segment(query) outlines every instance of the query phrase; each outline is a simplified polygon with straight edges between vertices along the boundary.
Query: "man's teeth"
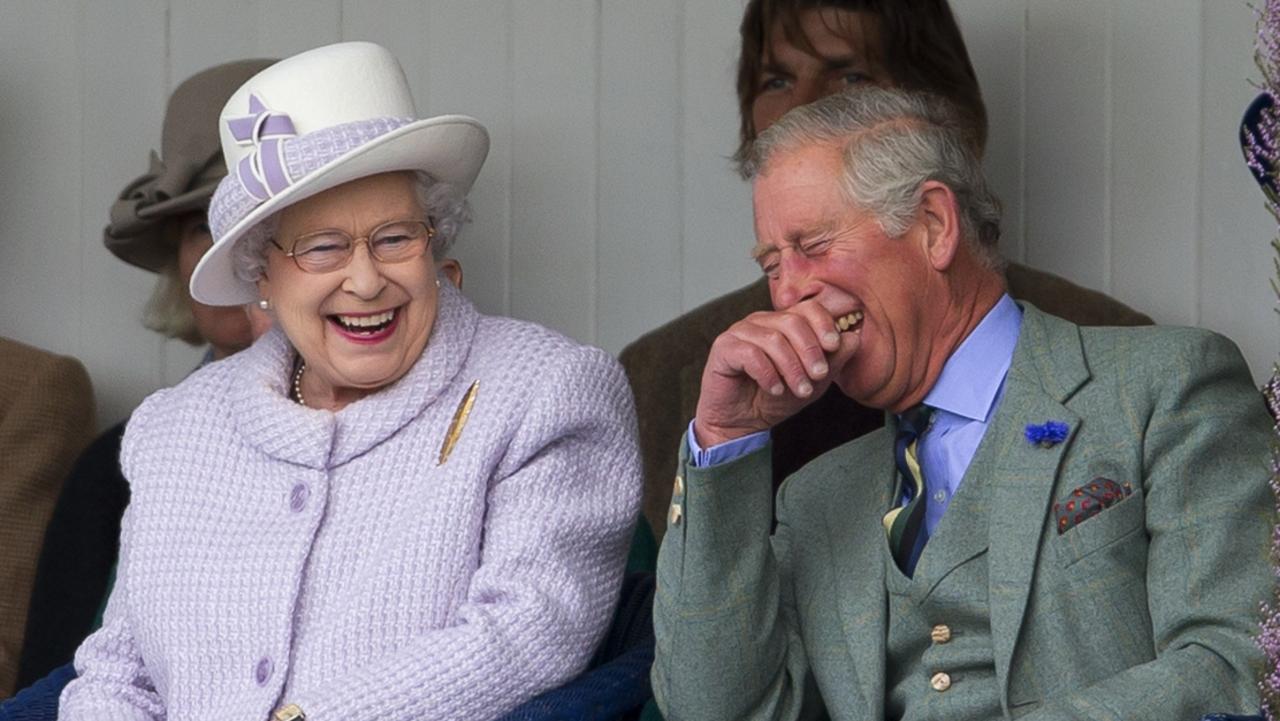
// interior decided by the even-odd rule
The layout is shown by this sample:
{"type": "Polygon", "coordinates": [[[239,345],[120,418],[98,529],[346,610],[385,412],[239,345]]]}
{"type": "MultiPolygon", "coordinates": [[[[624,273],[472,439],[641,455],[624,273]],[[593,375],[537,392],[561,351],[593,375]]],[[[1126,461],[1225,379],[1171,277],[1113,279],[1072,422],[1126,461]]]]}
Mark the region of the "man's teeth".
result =
{"type": "Polygon", "coordinates": [[[842,333],[853,328],[863,319],[863,313],[860,311],[856,311],[836,319],[837,326],[842,333]]]}
{"type": "Polygon", "coordinates": [[[389,310],[384,312],[372,315],[353,316],[345,315],[336,315],[338,320],[343,326],[354,328],[367,328],[380,326],[390,322],[394,316],[394,310],[389,310]]]}

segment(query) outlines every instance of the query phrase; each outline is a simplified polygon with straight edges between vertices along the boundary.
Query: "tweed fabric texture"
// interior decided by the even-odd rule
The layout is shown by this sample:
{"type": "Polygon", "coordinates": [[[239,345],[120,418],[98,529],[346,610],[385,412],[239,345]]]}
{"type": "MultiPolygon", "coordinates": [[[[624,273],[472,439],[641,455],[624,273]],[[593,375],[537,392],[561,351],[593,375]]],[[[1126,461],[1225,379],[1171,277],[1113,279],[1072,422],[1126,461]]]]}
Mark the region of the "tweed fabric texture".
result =
{"type": "MultiPolygon", "coordinates": [[[[290,178],[299,179],[337,160],[346,154],[372,140],[416,121],[412,118],[371,118],[337,125],[288,139],[282,143],[283,159],[290,178]]],[[[214,193],[208,213],[211,233],[214,238],[220,238],[234,225],[262,202],[249,195],[234,172],[223,177],[214,193]]]]}
{"type": "Polygon", "coordinates": [[[123,523],[119,572],[102,627],[76,653],[77,679],[63,692],[62,719],[204,719],[265,718],[279,705],[296,702],[313,721],[371,719],[490,719],[582,672],[611,618],[638,504],[639,482],[633,411],[622,371],[609,356],[529,323],[480,316],[456,290],[444,283],[437,320],[424,355],[400,381],[336,413],[302,408],[286,398],[293,353],[281,331],[271,331],[245,352],[204,368],[171,390],[155,393],[132,415],[121,456],[133,495],[123,523]],[[447,463],[436,463],[457,405],[475,380],[480,386],[469,420],[447,463]]]}
{"type": "Polygon", "coordinates": [[[0,699],[14,693],[30,598],[47,524],[66,475],[80,450],[91,437],[94,421],[94,399],[90,380],[83,366],[73,358],[59,356],[8,339],[0,338],[0,441],[0,647],[0,699]]]}
{"type": "MultiPolygon", "coordinates": [[[[658,541],[662,539],[680,444],[695,411],[703,370],[714,340],[731,325],[754,312],[772,309],[767,284],[764,278],[711,301],[640,337],[619,354],[636,398],[644,478],[643,512],[658,541]]],[[[883,412],[857,404],[832,386],[822,397],[773,429],[772,475],[775,489],[784,479],[821,454],[883,425],[883,412]]],[[[1027,301],[1046,312],[1085,326],[1150,325],[1152,319],[1101,293],[1076,285],[1058,276],[1012,262],[1005,271],[1011,297],[1027,301]]]]}
{"type": "MultiPolygon", "coordinates": [[[[1272,591],[1269,543],[1276,513],[1268,484],[1272,424],[1243,359],[1233,343],[1208,331],[1182,328],[1081,328],[1024,305],[1023,325],[1001,402],[960,487],[981,478],[988,495],[987,559],[991,638],[1001,715],[1030,721],[1104,719],[1137,721],[1194,718],[1207,712],[1252,713],[1260,704],[1255,679],[1263,658],[1253,642],[1259,605],[1272,591]],[[1053,501],[1098,476],[1133,484],[1134,495],[1059,536],[1052,511],[1053,501]],[[1048,419],[1068,424],[1069,438],[1049,448],[1027,442],[1024,426],[1048,419]]],[[[668,720],[767,719],[789,721],[825,710],[834,721],[886,718],[888,602],[882,517],[894,493],[893,431],[884,428],[825,454],[787,480],[778,495],[777,532],[769,537],[770,463],[765,450],[713,468],[693,468],[684,463],[684,521],[664,538],[659,556],[655,619],[654,693],[668,720]]],[[[924,565],[942,545],[930,542],[920,561],[924,565]]]]}
{"type": "Polygon", "coordinates": [[[987,556],[990,506],[982,478],[973,478],[959,489],[921,555],[912,577],[906,577],[886,560],[885,583],[887,594],[886,716],[904,721],[956,721],[993,719],[1001,715],[990,623],[987,556]],[[936,673],[945,673],[950,686],[940,693],[930,685],[936,673]],[[936,625],[945,625],[951,637],[939,643],[931,634],[936,625]]]}

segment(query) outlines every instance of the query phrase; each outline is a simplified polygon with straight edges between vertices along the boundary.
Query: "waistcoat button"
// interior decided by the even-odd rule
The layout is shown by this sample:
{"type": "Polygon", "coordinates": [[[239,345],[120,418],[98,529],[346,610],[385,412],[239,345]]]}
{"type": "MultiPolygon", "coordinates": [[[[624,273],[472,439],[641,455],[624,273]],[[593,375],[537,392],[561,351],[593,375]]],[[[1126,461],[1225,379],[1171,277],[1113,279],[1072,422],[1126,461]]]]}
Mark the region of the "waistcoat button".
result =
{"type": "Polygon", "coordinates": [[[939,644],[944,644],[950,641],[952,637],[951,629],[946,624],[937,624],[931,630],[931,638],[934,643],[939,644]]]}
{"type": "Polygon", "coordinates": [[[938,692],[945,692],[951,687],[952,683],[951,677],[946,672],[940,672],[933,675],[930,682],[931,687],[938,692]]]}

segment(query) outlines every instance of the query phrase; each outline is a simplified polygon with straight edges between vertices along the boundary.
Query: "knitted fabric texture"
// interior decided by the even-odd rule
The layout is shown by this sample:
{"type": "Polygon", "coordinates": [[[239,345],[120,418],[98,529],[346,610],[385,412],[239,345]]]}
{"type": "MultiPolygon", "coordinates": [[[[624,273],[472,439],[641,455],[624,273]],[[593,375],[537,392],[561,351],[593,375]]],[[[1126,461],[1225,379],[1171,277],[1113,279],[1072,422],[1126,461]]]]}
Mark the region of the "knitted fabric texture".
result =
{"type": "Polygon", "coordinates": [[[609,622],[638,505],[640,480],[631,396],[618,364],[600,350],[580,346],[534,324],[482,316],[446,283],[435,327],[422,357],[400,381],[336,413],[306,409],[286,399],[292,351],[281,331],[273,330],[247,351],[201,370],[173,389],[154,394],[132,415],[121,460],[133,491],[123,525],[119,577],[102,627],[76,653],[77,678],[60,699],[62,719],[264,719],[280,704],[297,703],[311,721],[374,719],[491,719],[582,672],[609,622]],[[480,386],[469,420],[447,462],[436,464],[457,405],[477,379],[480,386]]]}
{"type": "MultiPolygon", "coordinates": [[[[282,144],[283,159],[290,178],[297,180],[331,164],[352,151],[379,137],[416,121],[412,118],[372,118],[342,124],[291,138],[282,144]]],[[[214,238],[220,238],[238,222],[261,203],[247,193],[234,171],[221,180],[211,201],[209,212],[210,229],[214,238]]]]}

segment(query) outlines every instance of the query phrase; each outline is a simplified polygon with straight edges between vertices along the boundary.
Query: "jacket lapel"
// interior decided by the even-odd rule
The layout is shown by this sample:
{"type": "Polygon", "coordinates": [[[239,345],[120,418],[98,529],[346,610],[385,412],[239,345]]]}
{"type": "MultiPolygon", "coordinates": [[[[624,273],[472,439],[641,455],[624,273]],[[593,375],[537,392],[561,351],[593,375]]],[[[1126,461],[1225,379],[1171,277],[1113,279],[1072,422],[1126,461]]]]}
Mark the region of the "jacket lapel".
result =
{"type": "Polygon", "coordinates": [[[979,453],[968,475],[985,477],[992,497],[989,531],[990,620],[996,672],[1001,685],[1002,706],[1008,714],[1008,684],[1010,664],[1027,605],[1060,465],[1080,426],[1081,418],[1063,405],[1089,377],[1078,326],[1044,314],[1023,301],[1024,314],[1021,332],[1006,382],[1004,397],[983,443],[992,446],[979,453]],[[1032,444],[1025,436],[1027,424],[1044,424],[1049,420],[1068,424],[1070,433],[1063,442],[1048,446],[1032,444]]]}
{"type": "Polygon", "coordinates": [[[840,622],[847,640],[852,664],[856,671],[868,718],[882,718],[885,687],[885,664],[887,625],[887,597],[884,582],[885,535],[881,519],[888,508],[896,477],[892,451],[892,434],[882,430],[873,432],[858,446],[863,452],[842,467],[841,485],[848,490],[839,503],[828,504],[827,527],[839,604],[840,622]]]}

